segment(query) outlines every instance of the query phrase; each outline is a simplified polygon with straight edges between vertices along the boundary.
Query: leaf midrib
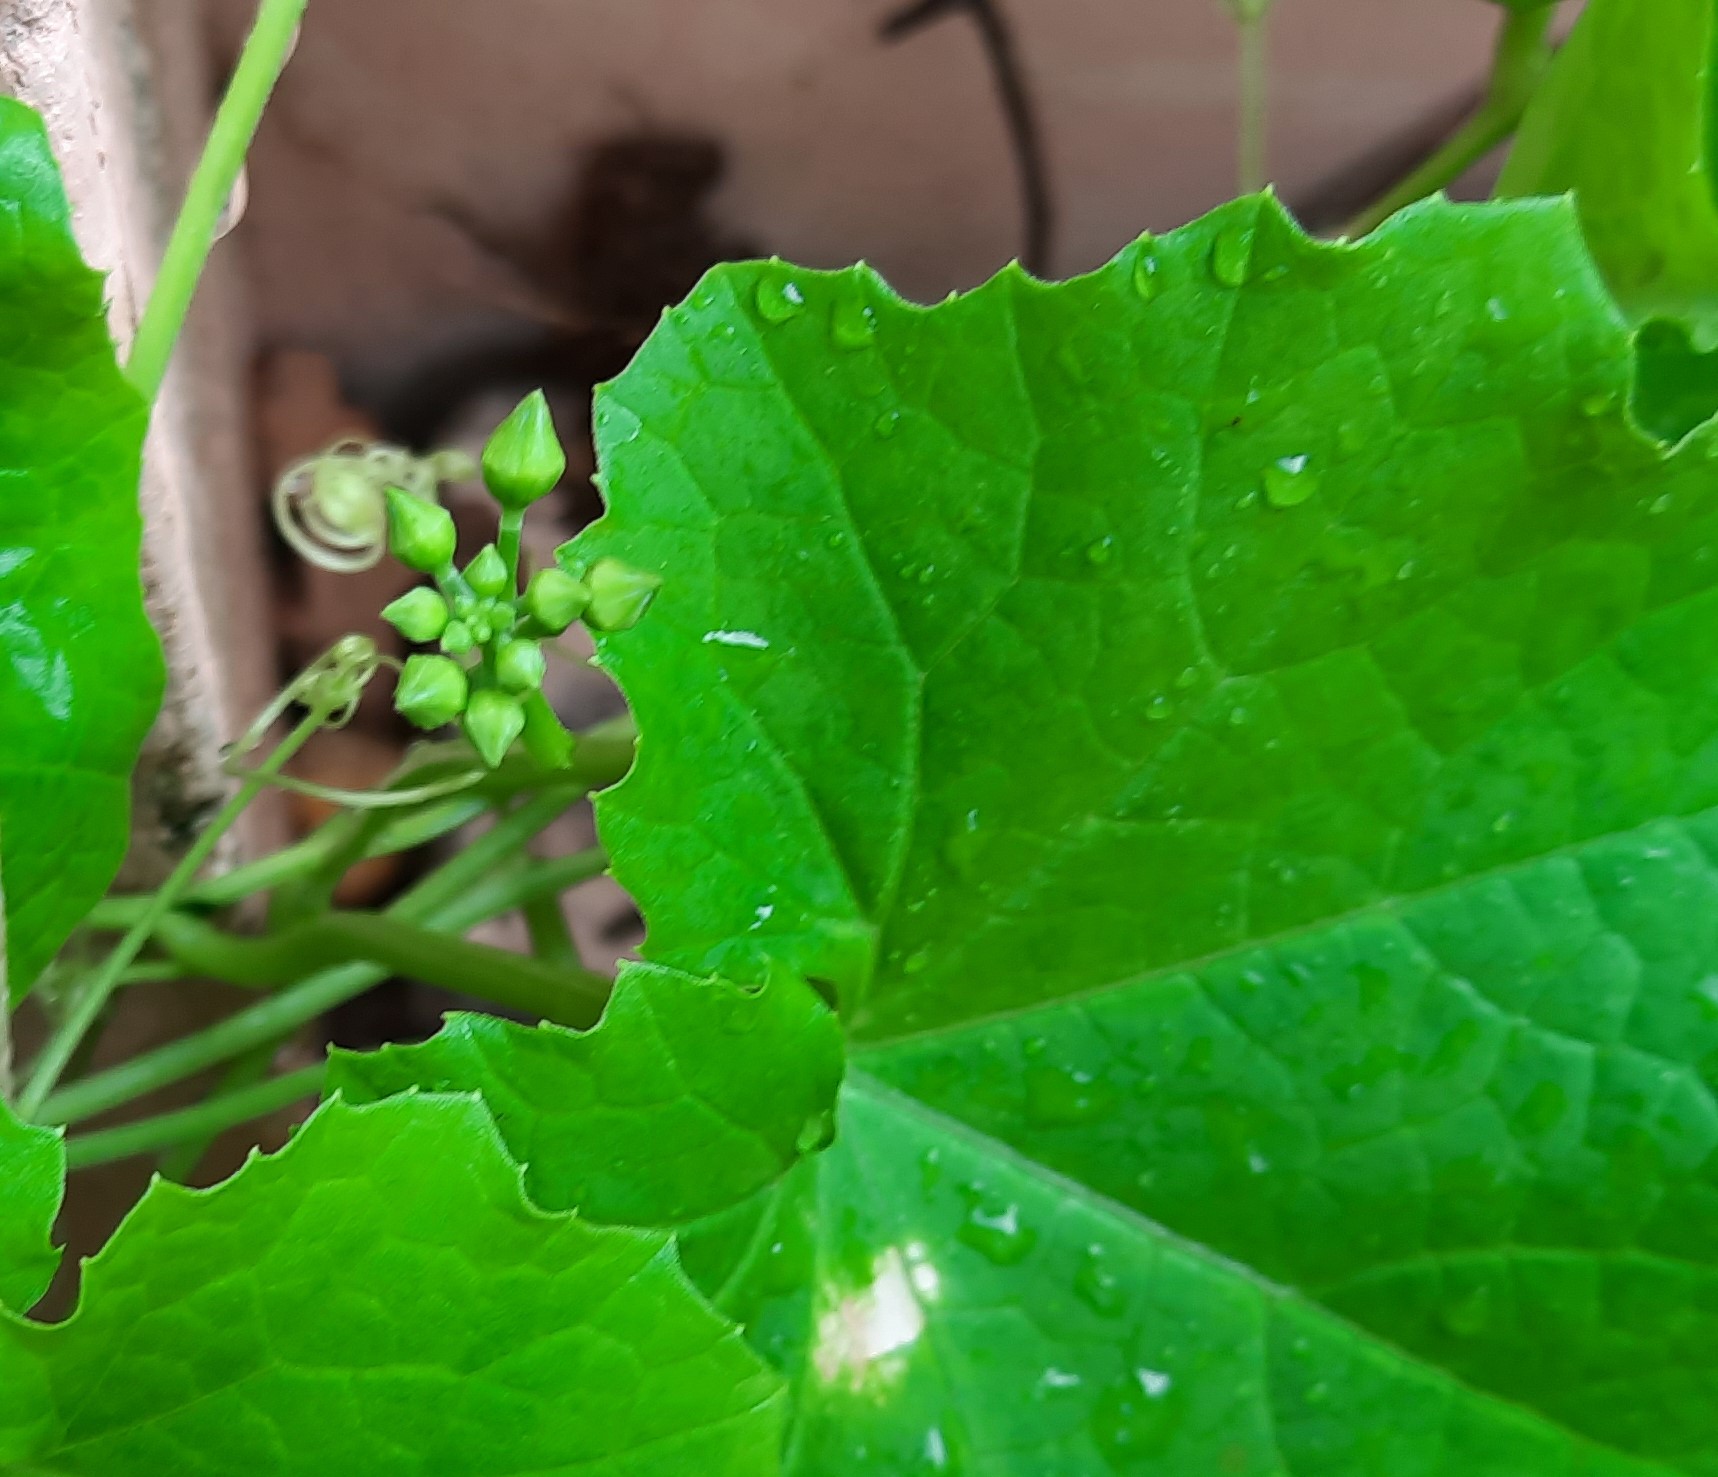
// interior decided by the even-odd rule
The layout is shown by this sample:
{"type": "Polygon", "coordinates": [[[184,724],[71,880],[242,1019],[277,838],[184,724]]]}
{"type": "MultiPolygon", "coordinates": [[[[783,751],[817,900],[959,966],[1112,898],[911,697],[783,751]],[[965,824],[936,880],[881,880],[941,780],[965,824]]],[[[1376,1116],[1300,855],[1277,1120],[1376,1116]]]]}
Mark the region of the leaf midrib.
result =
{"type": "Polygon", "coordinates": [[[1137,1233],[1157,1239],[1188,1256],[1242,1279],[1266,1299],[1303,1308],[1338,1326],[1362,1345],[1383,1349],[1404,1364],[1498,1406],[1508,1408],[1586,1447],[1604,1452],[1665,1477],[1690,1477],[1687,1471],[1598,1440],[1561,1423],[1535,1407],[1471,1383],[1366,1328],[1295,1287],[1275,1282],[1253,1267],[1178,1232],[1123,1203],[1108,1198],[1081,1181],[1066,1176],[993,1137],[894,1088],[863,1069],[850,1070],[841,1090],[900,1114],[1050,1187],[1063,1199],[1123,1222],[1137,1233]]]}

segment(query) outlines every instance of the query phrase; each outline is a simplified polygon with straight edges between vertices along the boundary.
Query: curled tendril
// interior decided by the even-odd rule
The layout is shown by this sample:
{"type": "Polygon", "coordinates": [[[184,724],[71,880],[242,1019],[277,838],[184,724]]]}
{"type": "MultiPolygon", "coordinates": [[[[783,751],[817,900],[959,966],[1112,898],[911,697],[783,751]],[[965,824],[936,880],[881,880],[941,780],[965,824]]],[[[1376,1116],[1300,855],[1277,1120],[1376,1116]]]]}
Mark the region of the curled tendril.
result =
{"type": "MultiPolygon", "coordinates": [[[[242,760],[264,743],[272,726],[295,702],[320,715],[322,728],[341,728],[353,718],[366,686],[383,666],[398,670],[403,664],[382,652],[372,638],[355,634],[342,637],[282,689],[223,756],[223,768],[234,777],[245,777],[258,772],[242,760]]],[[[352,808],[369,809],[399,808],[454,795],[483,781],[486,771],[475,769],[446,779],[404,789],[381,791],[351,791],[279,774],[268,776],[268,782],[279,788],[352,808]]]]}
{"type": "Polygon", "coordinates": [[[462,480],[476,472],[470,458],[456,452],[440,452],[423,458],[396,446],[348,439],[337,442],[322,452],[294,463],[276,482],[272,498],[273,516],[282,536],[308,562],[339,573],[357,572],[379,564],[387,549],[386,489],[393,485],[434,503],[441,482],[462,480]]]}

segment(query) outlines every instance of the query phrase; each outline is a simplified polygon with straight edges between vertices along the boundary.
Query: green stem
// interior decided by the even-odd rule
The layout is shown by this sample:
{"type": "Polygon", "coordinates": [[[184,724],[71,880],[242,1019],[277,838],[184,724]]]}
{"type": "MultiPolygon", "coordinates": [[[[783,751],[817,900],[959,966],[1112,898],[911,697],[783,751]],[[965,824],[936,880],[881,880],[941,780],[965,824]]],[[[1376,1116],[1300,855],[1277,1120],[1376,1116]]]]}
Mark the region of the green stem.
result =
{"type": "MultiPolygon", "coordinates": [[[[270,1042],[247,1052],[229,1064],[211,1098],[216,1098],[255,1086],[269,1076],[279,1044],[270,1042]]],[[[218,1130],[186,1138],[173,1146],[158,1159],[157,1170],[162,1178],[179,1183],[187,1181],[195,1172],[217,1135],[218,1130]]]]}
{"type": "Polygon", "coordinates": [[[255,21],[216,116],[164,254],[160,271],[133,341],[125,372],[147,401],[154,401],[214,241],[220,215],[233,193],[264,108],[289,54],[308,0],[261,0],[255,21]]]}
{"type": "Polygon", "coordinates": [[[1265,13],[1247,15],[1238,22],[1238,172],[1239,194],[1249,194],[1263,189],[1267,182],[1267,133],[1268,65],[1267,25],[1265,13]]]}
{"type": "Polygon", "coordinates": [[[589,1026],[599,1016],[612,981],[583,967],[551,966],[538,959],[436,932],[399,919],[377,914],[331,912],[277,934],[241,938],[179,913],[158,923],[158,937],[188,975],[258,988],[275,988],[303,979],[308,973],[358,961],[373,964],[386,975],[413,979],[478,998],[503,1010],[574,1026],[589,1026]]]}
{"type": "Polygon", "coordinates": [[[1501,21],[1486,95],[1474,115],[1423,163],[1379,200],[1358,214],[1344,229],[1343,236],[1353,240],[1367,234],[1398,210],[1444,188],[1514,132],[1547,69],[1553,51],[1548,34],[1556,7],[1548,5],[1526,12],[1506,11],[1501,21]]]}
{"type": "MultiPolygon", "coordinates": [[[[323,971],[204,1030],[71,1084],[43,1102],[36,1116],[40,1122],[63,1124],[83,1120],[222,1062],[263,1043],[277,1040],[387,978],[384,971],[361,962],[323,971]]],[[[564,794],[539,796],[514,811],[403,896],[388,911],[388,916],[455,935],[520,906],[520,882],[508,887],[498,874],[527,842],[566,808],[564,794]]],[[[549,881],[565,886],[566,867],[549,881]]]]}
{"type": "Polygon", "coordinates": [[[154,929],[190,885],[223,836],[270,779],[319,730],[328,715],[326,708],[314,706],[262,765],[250,774],[194,843],[119,942],[78,993],[63,1021],[55,1028],[39,1054],[18,1103],[19,1114],[27,1121],[41,1108],[82,1041],[101,1016],[126,970],[132,965],[154,929]]]}
{"type": "Polygon", "coordinates": [[[517,591],[519,573],[524,512],[504,509],[499,518],[497,548],[508,571],[510,591],[517,591]]]}
{"type": "Polygon", "coordinates": [[[184,1141],[209,1138],[226,1129],[266,1115],[319,1092],[327,1068],[319,1064],[236,1091],[221,1094],[193,1107],[152,1117],[115,1128],[73,1136],[66,1143],[67,1166],[71,1169],[82,1169],[172,1147],[184,1141]]]}

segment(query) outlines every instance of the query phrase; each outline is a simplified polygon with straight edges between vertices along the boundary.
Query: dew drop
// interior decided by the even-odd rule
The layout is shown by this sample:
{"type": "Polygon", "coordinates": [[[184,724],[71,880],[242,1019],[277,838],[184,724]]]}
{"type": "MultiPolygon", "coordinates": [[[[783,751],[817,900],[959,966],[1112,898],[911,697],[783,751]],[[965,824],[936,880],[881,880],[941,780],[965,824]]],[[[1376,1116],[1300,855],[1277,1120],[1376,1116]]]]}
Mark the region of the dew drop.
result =
{"type": "Polygon", "coordinates": [[[926,969],[930,962],[929,951],[921,949],[913,953],[906,958],[902,966],[903,975],[911,976],[918,975],[926,969]]]}
{"type": "Polygon", "coordinates": [[[1492,297],[1487,300],[1486,306],[1488,314],[1495,322],[1506,321],[1510,315],[1507,307],[1499,297],[1492,297]]]}
{"type": "Polygon", "coordinates": [[[782,324],[799,315],[806,308],[806,300],[802,289],[792,278],[768,276],[760,280],[755,290],[754,299],[758,314],[771,324],[782,324]]]}
{"type": "Polygon", "coordinates": [[[1262,475],[1263,487],[1266,499],[1273,508],[1285,509],[1297,506],[1307,501],[1317,489],[1317,476],[1310,469],[1308,456],[1301,454],[1281,458],[1266,467],[1262,475]]]}
{"type": "Polygon", "coordinates": [[[1218,233],[1211,250],[1210,263],[1212,274],[1220,284],[1233,288],[1243,287],[1248,278],[1253,239],[1251,230],[1232,226],[1218,233]]]}
{"type": "Polygon", "coordinates": [[[933,1147],[922,1152],[919,1160],[920,1180],[923,1191],[928,1194],[940,1183],[943,1173],[942,1155],[940,1149],[933,1147]]]}
{"type": "Polygon", "coordinates": [[[1101,566],[1108,563],[1113,555],[1113,537],[1106,536],[1105,538],[1095,541],[1087,546],[1085,553],[1087,561],[1094,566],[1101,566]]]}
{"type": "Polygon", "coordinates": [[[845,533],[838,531],[830,533],[827,538],[827,546],[831,549],[840,549],[846,547],[847,537],[845,533]]]}
{"type": "Polygon", "coordinates": [[[959,1239],[997,1266],[1010,1267],[1017,1265],[1029,1255],[1037,1240],[1036,1232],[1022,1222],[1019,1205],[1009,1202],[998,1202],[974,1189],[971,1208],[958,1233],[959,1239]]]}
{"type": "Polygon", "coordinates": [[[1159,276],[1159,264],[1154,251],[1155,241],[1148,236],[1140,241],[1135,257],[1132,272],[1132,283],[1134,290],[1142,301],[1150,303],[1158,294],[1161,287],[1159,276]]]}
{"type": "Polygon", "coordinates": [[[1091,1418],[1092,1436],[1111,1464],[1122,1470],[1132,1470],[1139,1462],[1161,1455],[1171,1443],[1181,1420],[1181,1400],[1170,1376],[1160,1371],[1141,1368],[1121,1382],[1107,1389],[1097,1402],[1091,1418]]]}
{"type": "Polygon", "coordinates": [[[1087,1124],[1110,1113],[1114,1108],[1116,1096],[1114,1087],[1090,1073],[1041,1062],[1032,1062],[1025,1073],[1025,1110],[1028,1121],[1035,1127],[1060,1127],[1087,1124]]]}
{"type": "Polygon", "coordinates": [[[1600,392],[1588,396],[1581,401],[1579,408],[1582,416],[1589,418],[1598,418],[1610,411],[1614,403],[1613,397],[1607,393],[1600,392]]]}
{"type": "Polygon", "coordinates": [[[1161,722],[1169,718],[1173,711],[1173,704],[1166,695],[1159,693],[1152,698],[1145,710],[1145,715],[1150,722],[1161,722]]]}
{"type": "Polygon", "coordinates": [[[1105,1317],[1116,1317],[1125,1307],[1126,1296],[1120,1280],[1110,1266],[1108,1254],[1101,1244],[1094,1243],[1088,1247],[1075,1278],[1075,1294],[1092,1310],[1105,1317]]]}
{"type": "Polygon", "coordinates": [[[877,436],[884,439],[888,439],[894,436],[899,428],[901,417],[900,410],[890,410],[879,415],[873,424],[874,431],[877,436]]]}
{"type": "Polygon", "coordinates": [[[876,311],[859,297],[845,297],[837,301],[832,311],[830,327],[831,337],[837,347],[851,351],[863,350],[874,342],[877,331],[876,311]]]}
{"type": "Polygon", "coordinates": [[[1188,666],[1180,673],[1175,682],[1175,686],[1182,691],[1190,690],[1198,684],[1200,675],[1198,667],[1188,666]]]}
{"type": "Polygon", "coordinates": [[[1647,511],[1652,515],[1660,515],[1668,511],[1674,505],[1674,497],[1668,493],[1664,493],[1655,498],[1650,504],[1647,511]]]}

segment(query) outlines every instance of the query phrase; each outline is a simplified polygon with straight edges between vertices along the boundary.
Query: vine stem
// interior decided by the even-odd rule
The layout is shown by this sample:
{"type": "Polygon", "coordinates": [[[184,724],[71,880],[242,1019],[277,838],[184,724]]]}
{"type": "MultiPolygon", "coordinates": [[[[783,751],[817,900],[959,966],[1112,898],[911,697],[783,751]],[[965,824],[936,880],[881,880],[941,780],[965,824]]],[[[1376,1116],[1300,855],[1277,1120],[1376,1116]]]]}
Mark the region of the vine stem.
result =
{"type": "Polygon", "coordinates": [[[221,839],[265,785],[322,726],[330,710],[319,703],[243,782],[143,908],[128,931],[86,983],[63,1021],[53,1030],[35,1062],[18,1103],[19,1114],[28,1122],[40,1110],[77,1050],[103,1012],[121,980],[161,920],[191,885],[221,839]]]}
{"type": "MultiPolygon", "coordinates": [[[[387,970],[367,963],[350,963],[320,971],[200,1032],[169,1043],[58,1090],[41,1105],[36,1119],[49,1124],[68,1124],[105,1111],[282,1037],[387,978],[387,970]]],[[[509,814],[389,907],[387,915],[453,935],[516,908],[540,887],[561,889],[586,875],[593,864],[585,853],[519,876],[506,866],[524,844],[561,814],[579,792],[565,790],[538,795],[509,814]]]]}
{"type": "Polygon", "coordinates": [[[1238,98],[1237,163],[1239,194],[1251,194],[1263,189],[1267,182],[1268,62],[1267,22],[1265,12],[1245,14],[1238,22],[1238,98]]]}
{"type": "Polygon", "coordinates": [[[323,1063],[213,1097],[192,1107],[159,1115],[110,1129],[72,1136],[65,1145],[68,1169],[82,1169],[172,1147],[184,1141],[207,1140],[223,1130],[256,1119],[319,1092],[327,1069],[323,1063]]]}
{"type": "Polygon", "coordinates": [[[126,367],[127,376],[148,402],[154,402],[216,236],[219,219],[237,183],[265,105],[287,61],[308,0],[261,0],[255,21],[216,116],[164,254],[159,274],[137,329],[126,367]]]}
{"type": "Polygon", "coordinates": [[[1364,236],[1397,211],[1445,187],[1512,134],[1518,126],[1547,69],[1552,53],[1549,32],[1556,6],[1548,5],[1529,11],[1506,10],[1501,21],[1485,97],[1473,115],[1436,152],[1379,200],[1352,219],[1341,234],[1349,240],[1364,236]]]}

